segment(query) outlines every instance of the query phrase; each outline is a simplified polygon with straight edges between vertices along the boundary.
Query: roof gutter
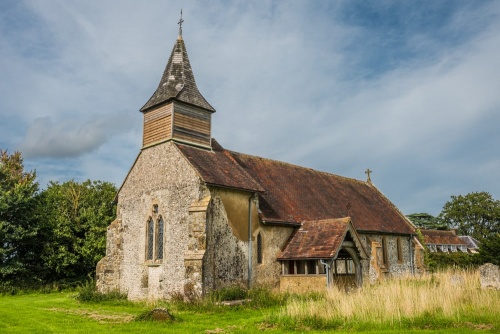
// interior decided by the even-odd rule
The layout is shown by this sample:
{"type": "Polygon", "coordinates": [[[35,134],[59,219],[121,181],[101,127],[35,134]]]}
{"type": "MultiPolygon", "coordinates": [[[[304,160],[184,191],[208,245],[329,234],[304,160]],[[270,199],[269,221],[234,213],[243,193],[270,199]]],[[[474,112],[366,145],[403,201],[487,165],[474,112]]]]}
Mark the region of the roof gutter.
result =
{"type": "Polygon", "coordinates": [[[262,224],[267,225],[285,226],[292,227],[300,227],[301,225],[301,223],[295,222],[277,221],[271,221],[261,220],[262,224]]]}

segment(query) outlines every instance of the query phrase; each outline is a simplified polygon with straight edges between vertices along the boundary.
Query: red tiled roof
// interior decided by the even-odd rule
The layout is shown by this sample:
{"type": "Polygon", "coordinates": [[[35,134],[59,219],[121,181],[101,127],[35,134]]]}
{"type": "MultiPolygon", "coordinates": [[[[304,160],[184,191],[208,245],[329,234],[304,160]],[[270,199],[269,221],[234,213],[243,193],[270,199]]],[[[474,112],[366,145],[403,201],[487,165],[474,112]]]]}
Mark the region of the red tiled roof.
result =
{"type": "Polygon", "coordinates": [[[467,243],[461,239],[456,235],[454,231],[437,230],[433,230],[419,229],[424,237],[424,244],[449,245],[467,245],[467,243]]]}
{"type": "Polygon", "coordinates": [[[242,167],[265,189],[264,193],[259,194],[259,206],[262,220],[269,221],[297,222],[337,218],[350,216],[356,230],[405,234],[414,234],[414,229],[394,205],[375,187],[370,183],[340,176],[273,160],[232,152],[232,154],[242,167]]]}
{"type": "Polygon", "coordinates": [[[209,184],[226,187],[240,189],[255,192],[265,191],[232,157],[228,152],[223,150],[221,146],[216,141],[212,139],[212,143],[213,151],[177,143],[177,146],[184,155],[198,172],[204,181],[209,184]]]}
{"type": "Polygon", "coordinates": [[[370,183],[310,169],[282,162],[225,150],[213,140],[214,152],[177,144],[179,148],[198,171],[205,182],[213,185],[259,191],[259,208],[261,220],[268,223],[285,223],[297,225],[301,222],[345,217],[350,216],[355,228],[360,231],[405,234],[415,234],[414,229],[406,219],[392,203],[374,186],[370,183]]]}
{"type": "Polygon", "coordinates": [[[341,246],[349,227],[350,218],[344,218],[325,220],[304,222],[300,228],[294,231],[287,243],[283,251],[277,257],[278,260],[296,259],[322,259],[335,258],[341,246]]]}

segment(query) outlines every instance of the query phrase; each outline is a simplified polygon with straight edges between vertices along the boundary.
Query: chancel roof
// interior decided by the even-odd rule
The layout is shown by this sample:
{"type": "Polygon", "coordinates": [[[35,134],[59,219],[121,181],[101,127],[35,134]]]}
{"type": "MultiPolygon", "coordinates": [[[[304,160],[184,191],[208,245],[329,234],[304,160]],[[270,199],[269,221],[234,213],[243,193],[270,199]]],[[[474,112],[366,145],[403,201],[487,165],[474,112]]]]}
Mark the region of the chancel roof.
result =
{"type": "Polygon", "coordinates": [[[191,104],[205,109],[215,113],[215,110],[205,99],[198,90],[182,36],[178,36],[160,82],[156,90],[148,101],[140,110],[143,112],[155,106],[173,99],[191,104]]]}
{"type": "Polygon", "coordinates": [[[467,243],[458,236],[456,235],[455,231],[438,230],[426,229],[422,229],[419,231],[423,234],[425,244],[444,245],[467,245],[467,243]]]}
{"type": "Polygon", "coordinates": [[[307,221],[302,223],[301,227],[293,232],[283,250],[277,257],[278,260],[301,259],[329,259],[336,258],[344,240],[353,242],[359,249],[361,256],[365,259],[366,253],[359,241],[357,234],[353,228],[349,217],[342,218],[314,221],[307,221]],[[350,240],[345,240],[347,235],[350,240]]]}
{"type": "Polygon", "coordinates": [[[415,234],[415,230],[400,211],[371,183],[348,178],[282,162],[225,150],[212,139],[213,152],[181,144],[176,144],[205,182],[211,185],[254,191],[259,195],[259,216],[263,223],[299,226],[302,222],[338,218],[351,217],[352,223],[357,231],[405,234],[415,234]]]}

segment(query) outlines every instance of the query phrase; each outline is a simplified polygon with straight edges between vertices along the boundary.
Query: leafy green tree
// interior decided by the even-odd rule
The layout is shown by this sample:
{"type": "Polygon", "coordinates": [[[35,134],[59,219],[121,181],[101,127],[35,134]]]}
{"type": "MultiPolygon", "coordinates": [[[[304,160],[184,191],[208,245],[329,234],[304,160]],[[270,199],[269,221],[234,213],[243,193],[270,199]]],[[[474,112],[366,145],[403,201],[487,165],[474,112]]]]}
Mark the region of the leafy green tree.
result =
{"type": "Polygon", "coordinates": [[[415,225],[420,228],[429,229],[447,230],[449,228],[448,227],[439,217],[435,217],[427,213],[413,213],[415,214],[411,214],[407,215],[407,218],[415,225]]]}
{"type": "Polygon", "coordinates": [[[41,227],[34,219],[37,200],[38,183],[35,181],[36,175],[35,171],[25,172],[21,152],[10,154],[6,151],[0,149],[0,283],[14,285],[39,278],[42,268],[40,260],[40,246],[38,238],[41,227]]]}
{"type": "Polygon", "coordinates": [[[458,230],[459,234],[465,235],[469,235],[481,240],[500,232],[500,201],[496,200],[487,192],[473,192],[463,196],[451,196],[451,200],[445,204],[439,218],[443,220],[447,225],[458,230]]]}
{"type": "Polygon", "coordinates": [[[50,232],[47,237],[48,241],[45,246],[42,257],[46,266],[53,274],[52,279],[56,280],[67,279],[81,279],[94,272],[97,262],[105,255],[106,231],[107,226],[111,223],[115,215],[115,206],[112,202],[116,192],[116,187],[108,182],[87,180],[81,183],[70,181],[62,183],[50,182],[46,190],[41,193],[39,212],[40,219],[44,220],[44,224],[50,227],[50,232]]]}
{"type": "Polygon", "coordinates": [[[500,266],[500,233],[497,233],[482,240],[479,251],[480,258],[482,263],[492,263],[500,266]]]}

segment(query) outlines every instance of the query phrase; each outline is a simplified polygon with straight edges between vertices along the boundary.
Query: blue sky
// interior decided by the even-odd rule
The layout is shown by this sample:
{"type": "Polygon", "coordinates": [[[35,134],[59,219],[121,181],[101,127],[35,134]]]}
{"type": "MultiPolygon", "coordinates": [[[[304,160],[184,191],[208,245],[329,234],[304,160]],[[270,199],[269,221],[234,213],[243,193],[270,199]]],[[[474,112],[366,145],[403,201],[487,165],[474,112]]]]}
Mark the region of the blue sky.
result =
{"type": "Polygon", "coordinates": [[[184,19],[183,34],[199,90],[217,111],[213,118],[213,136],[228,149],[288,162],[358,179],[365,179],[364,170],[371,168],[373,183],[405,213],[426,212],[437,215],[450,196],[485,190],[500,200],[500,1],[179,1],[149,1],[3,0],[0,5],[0,149],[23,152],[27,169],[36,169],[40,184],[44,186],[50,181],[100,179],[120,185],[139,151],[142,133],[142,116],[139,110],[155,90],[178,32],[179,11],[183,7],[184,19]]]}

